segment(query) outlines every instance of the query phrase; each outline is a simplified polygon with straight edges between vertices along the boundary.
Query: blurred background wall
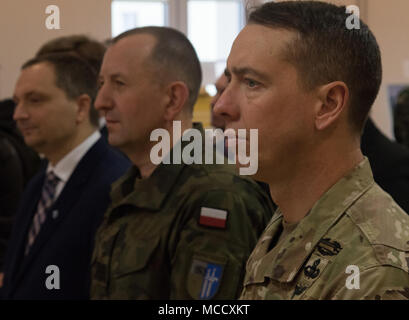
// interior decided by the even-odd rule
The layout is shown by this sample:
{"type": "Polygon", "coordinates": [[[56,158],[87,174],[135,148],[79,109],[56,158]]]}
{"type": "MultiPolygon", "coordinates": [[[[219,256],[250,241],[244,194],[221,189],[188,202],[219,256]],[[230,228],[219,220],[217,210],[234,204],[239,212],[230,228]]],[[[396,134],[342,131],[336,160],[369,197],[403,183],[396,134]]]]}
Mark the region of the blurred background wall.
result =
{"type": "MultiPolygon", "coordinates": [[[[52,0],[0,0],[0,37],[1,41],[0,58],[0,99],[10,97],[22,63],[34,55],[38,48],[46,41],[59,36],[77,33],[83,33],[102,41],[112,37],[111,18],[111,2],[116,2],[121,0],[52,0]],[[48,15],[45,11],[50,4],[59,6],[61,30],[50,30],[46,28],[45,22],[48,15]]],[[[386,135],[393,138],[392,121],[389,102],[388,86],[395,84],[409,84],[409,20],[407,16],[409,9],[409,1],[405,0],[331,0],[327,2],[345,5],[356,5],[360,8],[361,18],[368,23],[379,42],[383,56],[384,76],[381,90],[373,108],[372,115],[375,121],[386,135]]],[[[233,18],[238,26],[244,25],[245,8],[262,3],[264,0],[221,0],[217,1],[199,0],[151,0],[141,2],[166,2],[164,24],[174,26],[193,37],[193,42],[200,43],[197,31],[194,35],[192,29],[198,25],[210,34],[211,24],[207,24],[200,21],[189,21],[189,17],[197,11],[202,2],[211,2],[216,6],[214,11],[218,16],[215,21],[219,21],[218,28],[215,33],[224,35],[231,26],[226,19],[232,15],[241,15],[233,18]],[[233,3],[239,1],[244,1],[243,10],[231,10],[233,3]]],[[[219,48],[214,62],[202,60],[205,76],[205,81],[204,85],[212,83],[223,69],[224,60],[220,58],[220,51],[225,55],[229,54],[227,48],[231,45],[229,41],[220,41],[226,38],[219,38],[219,48]]],[[[211,87],[208,91],[204,90],[198,105],[196,117],[206,121],[208,115],[208,106],[209,98],[206,92],[212,92],[211,87]]],[[[205,16],[206,20],[211,21],[212,16],[205,16]]],[[[236,31],[232,30],[226,37],[231,35],[236,31]]],[[[196,16],[190,20],[201,18],[196,16]]],[[[131,24],[136,22],[131,19],[131,24]]]]}

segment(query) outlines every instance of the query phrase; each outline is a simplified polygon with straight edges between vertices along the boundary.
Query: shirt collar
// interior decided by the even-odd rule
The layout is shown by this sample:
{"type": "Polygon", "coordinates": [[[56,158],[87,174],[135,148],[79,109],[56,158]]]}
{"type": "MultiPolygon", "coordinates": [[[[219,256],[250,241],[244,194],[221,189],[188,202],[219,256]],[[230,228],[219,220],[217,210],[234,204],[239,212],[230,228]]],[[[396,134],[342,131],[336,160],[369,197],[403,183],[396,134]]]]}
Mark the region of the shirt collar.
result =
{"type": "Polygon", "coordinates": [[[100,117],[99,120],[99,129],[102,129],[106,124],[106,122],[105,117],[100,117]]]}
{"type": "Polygon", "coordinates": [[[101,136],[100,131],[95,131],[80,144],[72,150],[66,155],[54,166],[49,162],[47,168],[47,173],[53,171],[56,176],[62,181],[66,183],[79,162],[91,147],[98,141],[101,136]]]}

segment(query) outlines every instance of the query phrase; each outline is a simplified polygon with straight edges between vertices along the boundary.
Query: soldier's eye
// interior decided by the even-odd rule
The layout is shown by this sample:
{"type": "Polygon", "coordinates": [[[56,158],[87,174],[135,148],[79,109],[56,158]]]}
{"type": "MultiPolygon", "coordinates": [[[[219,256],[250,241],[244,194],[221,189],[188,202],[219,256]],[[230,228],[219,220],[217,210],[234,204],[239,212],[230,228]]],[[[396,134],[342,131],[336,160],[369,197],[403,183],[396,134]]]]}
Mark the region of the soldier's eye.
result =
{"type": "Polygon", "coordinates": [[[251,79],[246,78],[245,81],[245,82],[249,88],[256,88],[259,84],[258,82],[251,79]]]}

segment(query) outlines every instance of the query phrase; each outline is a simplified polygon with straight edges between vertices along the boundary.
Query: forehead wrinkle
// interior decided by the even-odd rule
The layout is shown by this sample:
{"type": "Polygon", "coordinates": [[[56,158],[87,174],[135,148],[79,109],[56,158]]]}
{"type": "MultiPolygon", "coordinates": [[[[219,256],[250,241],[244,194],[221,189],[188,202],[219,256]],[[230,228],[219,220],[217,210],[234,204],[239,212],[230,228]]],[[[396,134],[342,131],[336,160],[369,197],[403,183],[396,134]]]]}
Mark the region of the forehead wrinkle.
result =
{"type": "Polygon", "coordinates": [[[290,47],[291,49],[295,42],[300,39],[300,35],[296,32],[288,29],[271,27],[257,24],[248,24],[240,33],[233,43],[231,54],[235,48],[239,50],[234,54],[241,59],[250,58],[256,53],[257,55],[274,58],[285,61],[290,47]]]}
{"type": "Polygon", "coordinates": [[[103,64],[100,75],[107,78],[112,79],[120,77],[126,80],[131,81],[141,77],[141,76],[145,78],[150,75],[150,60],[153,47],[152,43],[143,43],[138,45],[138,35],[134,35],[120,40],[109,48],[110,52],[107,52],[109,62],[105,65],[103,64]]]}
{"type": "Polygon", "coordinates": [[[246,74],[253,75],[261,79],[266,80],[268,79],[268,75],[265,74],[251,67],[232,67],[232,72],[237,75],[240,76],[242,76],[246,74]]]}

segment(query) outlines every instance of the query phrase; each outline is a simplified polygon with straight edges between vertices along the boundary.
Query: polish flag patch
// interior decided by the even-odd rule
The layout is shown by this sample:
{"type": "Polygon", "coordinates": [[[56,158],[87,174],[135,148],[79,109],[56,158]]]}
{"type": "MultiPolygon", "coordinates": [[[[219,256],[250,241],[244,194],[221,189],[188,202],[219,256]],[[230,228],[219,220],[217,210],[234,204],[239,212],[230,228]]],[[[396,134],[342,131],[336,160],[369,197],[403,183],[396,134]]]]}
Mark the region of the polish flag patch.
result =
{"type": "Polygon", "coordinates": [[[199,224],[205,226],[218,228],[225,229],[227,220],[228,212],[225,210],[216,209],[212,208],[202,207],[201,210],[200,215],[199,224]]]}

